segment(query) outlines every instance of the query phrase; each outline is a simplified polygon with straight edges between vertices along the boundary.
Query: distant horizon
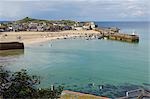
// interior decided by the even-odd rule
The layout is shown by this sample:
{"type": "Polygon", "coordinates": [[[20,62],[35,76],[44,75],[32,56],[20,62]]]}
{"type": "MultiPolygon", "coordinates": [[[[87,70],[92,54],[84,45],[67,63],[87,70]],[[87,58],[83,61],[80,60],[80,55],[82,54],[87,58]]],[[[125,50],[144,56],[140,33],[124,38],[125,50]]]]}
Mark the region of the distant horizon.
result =
{"type": "MultiPolygon", "coordinates": [[[[101,20],[97,21],[93,20],[87,20],[83,21],[84,22],[89,22],[87,21],[92,22],[150,22],[150,20],[145,21],[147,20],[101,20]]],[[[21,18],[14,20],[0,20],[0,22],[10,22],[24,19],[25,18],[27,17],[22,18],[20,19],[21,18]]],[[[32,19],[45,20],[53,20],[53,19],[49,19],[39,18],[34,18],[32,19]]],[[[72,19],[54,19],[56,21],[61,20],[70,20],[72,19]]],[[[71,21],[75,21],[82,22],[82,21],[77,20],[73,20],[71,21]]],[[[28,17],[31,18],[33,17],[28,17]]]]}

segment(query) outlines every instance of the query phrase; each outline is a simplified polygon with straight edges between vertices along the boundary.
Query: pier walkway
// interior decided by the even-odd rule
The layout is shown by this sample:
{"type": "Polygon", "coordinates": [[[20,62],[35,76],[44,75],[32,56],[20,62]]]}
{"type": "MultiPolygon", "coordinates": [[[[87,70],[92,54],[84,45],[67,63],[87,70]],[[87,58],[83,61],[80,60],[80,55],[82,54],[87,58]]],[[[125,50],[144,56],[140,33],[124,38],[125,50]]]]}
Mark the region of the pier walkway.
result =
{"type": "Polygon", "coordinates": [[[99,32],[100,32],[100,33],[102,36],[107,38],[108,39],[121,41],[130,42],[138,43],[139,41],[139,36],[134,34],[128,34],[120,33],[119,30],[121,29],[115,28],[109,28],[107,29],[99,28],[94,29],[99,32]]]}

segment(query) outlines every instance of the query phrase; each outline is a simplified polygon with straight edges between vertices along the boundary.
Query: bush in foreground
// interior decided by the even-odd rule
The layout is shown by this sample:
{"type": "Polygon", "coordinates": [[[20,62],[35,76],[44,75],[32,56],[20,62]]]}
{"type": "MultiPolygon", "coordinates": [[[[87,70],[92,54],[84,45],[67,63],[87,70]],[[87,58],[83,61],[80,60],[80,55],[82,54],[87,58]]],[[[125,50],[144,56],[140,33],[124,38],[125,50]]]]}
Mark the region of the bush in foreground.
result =
{"type": "Polygon", "coordinates": [[[40,85],[40,80],[38,76],[33,75],[29,75],[26,70],[22,69],[21,71],[12,73],[12,72],[6,70],[4,67],[0,66],[0,97],[5,98],[9,98],[13,99],[18,98],[48,98],[53,99],[58,98],[63,90],[63,87],[61,86],[57,86],[59,87],[55,88],[52,86],[50,86],[54,88],[40,89],[39,89],[36,87],[39,83],[40,85]]]}

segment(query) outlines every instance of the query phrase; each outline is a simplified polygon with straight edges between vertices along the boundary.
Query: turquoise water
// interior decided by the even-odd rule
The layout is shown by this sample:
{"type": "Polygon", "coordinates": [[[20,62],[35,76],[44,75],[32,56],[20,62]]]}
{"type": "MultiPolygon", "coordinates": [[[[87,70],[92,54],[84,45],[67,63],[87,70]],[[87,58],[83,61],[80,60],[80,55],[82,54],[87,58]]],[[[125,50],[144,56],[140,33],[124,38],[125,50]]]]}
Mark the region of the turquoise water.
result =
{"type": "Polygon", "coordinates": [[[150,76],[149,72],[150,68],[149,57],[150,56],[149,49],[149,34],[150,32],[148,27],[149,23],[123,23],[119,22],[119,23],[114,22],[110,23],[106,22],[96,23],[105,27],[110,25],[111,26],[117,26],[121,28],[123,32],[131,33],[134,29],[140,36],[140,41],[138,44],[121,42],[117,41],[107,40],[96,40],[75,39],[59,40],[26,46],[24,51],[19,54],[10,56],[0,56],[0,65],[6,65],[10,70],[16,71],[22,69],[28,69],[29,73],[39,75],[41,78],[41,83],[40,87],[47,87],[53,84],[62,84],[68,88],[72,90],[85,91],[81,89],[84,86],[93,83],[96,85],[106,85],[104,84],[116,85],[116,86],[125,84],[126,83],[143,86],[143,83],[150,84],[150,76]],[[71,87],[75,86],[76,88],[71,87]],[[52,43],[52,48],[51,46],[52,43]]]}

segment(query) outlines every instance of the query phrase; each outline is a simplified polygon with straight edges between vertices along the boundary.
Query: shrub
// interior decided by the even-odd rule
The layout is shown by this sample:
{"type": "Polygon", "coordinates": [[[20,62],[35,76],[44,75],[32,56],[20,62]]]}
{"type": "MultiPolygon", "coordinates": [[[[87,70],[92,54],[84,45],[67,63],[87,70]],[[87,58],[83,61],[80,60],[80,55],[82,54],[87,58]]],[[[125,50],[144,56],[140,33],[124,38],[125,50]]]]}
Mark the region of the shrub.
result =
{"type": "Polygon", "coordinates": [[[50,88],[43,89],[39,89],[35,86],[39,84],[40,84],[40,80],[38,76],[33,75],[29,75],[26,70],[23,69],[18,72],[15,72],[13,73],[9,71],[5,70],[5,68],[1,66],[0,67],[0,96],[4,98],[9,98],[13,99],[20,98],[48,98],[53,99],[58,98],[63,90],[63,87],[61,86],[59,86],[55,88],[53,88],[53,90],[50,88]]]}

